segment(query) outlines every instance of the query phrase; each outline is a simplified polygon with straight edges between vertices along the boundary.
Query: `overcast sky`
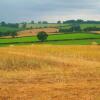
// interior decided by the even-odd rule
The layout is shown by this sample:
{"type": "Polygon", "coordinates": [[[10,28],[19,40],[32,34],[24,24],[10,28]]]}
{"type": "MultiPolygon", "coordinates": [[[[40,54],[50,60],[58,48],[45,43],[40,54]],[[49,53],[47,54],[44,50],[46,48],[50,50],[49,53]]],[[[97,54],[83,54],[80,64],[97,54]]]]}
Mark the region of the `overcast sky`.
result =
{"type": "Polygon", "coordinates": [[[36,21],[41,20],[48,20],[50,22],[54,22],[58,20],[76,19],[92,20],[100,20],[100,0],[0,0],[0,21],[14,22],[18,22],[34,20],[36,21]]]}

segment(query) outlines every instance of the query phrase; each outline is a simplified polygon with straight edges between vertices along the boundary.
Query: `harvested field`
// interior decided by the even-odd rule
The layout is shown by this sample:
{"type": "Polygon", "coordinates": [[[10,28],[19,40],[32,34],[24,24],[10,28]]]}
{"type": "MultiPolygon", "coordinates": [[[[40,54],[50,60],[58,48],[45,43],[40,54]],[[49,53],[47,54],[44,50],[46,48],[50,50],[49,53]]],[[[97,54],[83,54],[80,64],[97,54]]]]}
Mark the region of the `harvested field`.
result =
{"type": "Polygon", "coordinates": [[[18,36],[33,36],[37,35],[38,32],[43,31],[47,32],[49,34],[54,34],[58,32],[59,30],[56,28],[42,28],[38,29],[33,29],[19,32],[18,36]]]}
{"type": "Polygon", "coordinates": [[[4,47],[0,48],[0,99],[3,100],[100,100],[100,46],[95,45],[87,46],[66,46],[38,45],[34,45],[30,46],[22,46],[4,47]]]}
{"type": "Polygon", "coordinates": [[[92,33],[96,33],[100,34],[100,31],[92,31],[92,33]]]}

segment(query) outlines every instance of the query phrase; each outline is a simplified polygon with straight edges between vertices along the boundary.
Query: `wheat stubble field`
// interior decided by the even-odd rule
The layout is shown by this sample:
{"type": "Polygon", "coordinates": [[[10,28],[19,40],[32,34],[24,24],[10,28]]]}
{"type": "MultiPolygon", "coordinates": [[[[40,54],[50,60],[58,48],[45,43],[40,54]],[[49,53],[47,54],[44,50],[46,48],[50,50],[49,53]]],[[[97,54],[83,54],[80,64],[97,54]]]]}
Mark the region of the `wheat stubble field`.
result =
{"type": "Polygon", "coordinates": [[[22,46],[4,47],[0,48],[0,100],[100,100],[100,46],[93,45],[89,46],[66,46],[38,45],[31,45],[29,46],[22,46]]]}

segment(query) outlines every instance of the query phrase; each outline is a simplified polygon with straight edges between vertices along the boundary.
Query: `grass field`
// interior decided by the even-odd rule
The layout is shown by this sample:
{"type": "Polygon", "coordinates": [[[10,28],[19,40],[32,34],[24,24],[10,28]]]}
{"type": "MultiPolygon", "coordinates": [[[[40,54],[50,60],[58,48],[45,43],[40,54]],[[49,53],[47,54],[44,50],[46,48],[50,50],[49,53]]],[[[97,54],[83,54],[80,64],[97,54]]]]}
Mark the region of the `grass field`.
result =
{"type": "MultiPolygon", "coordinates": [[[[22,45],[31,44],[33,41],[33,43],[37,43],[38,41],[37,37],[36,36],[32,36],[32,35],[36,35],[38,32],[42,30],[47,32],[49,35],[49,36],[46,42],[44,43],[47,44],[56,44],[60,45],[58,44],[67,45],[81,45],[96,44],[100,44],[100,34],[96,34],[92,33],[94,34],[90,33],[92,34],[86,33],[75,33],[71,34],[73,33],[67,34],[69,33],[65,34],[61,33],[55,33],[59,31],[58,30],[57,28],[62,27],[62,28],[71,27],[68,24],[33,24],[33,28],[41,28],[39,29],[26,30],[24,29],[18,28],[4,27],[0,26],[0,32],[5,32],[13,30],[25,30],[18,33],[20,33],[18,37],[16,38],[4,37],[0,38],[0,46],[7,46],[12,44],[16,45],[20,45],[18,44],[22,45]],[[47,25],[47,27],[52,27],[50,26],[55,27],[56,25],[56,28],[42,28],[46,26],[47,25]],[[23,36],[27,36],[28,37],[23,37],[23,36]],[[19,37],[20,36],[22,37],[19,37]]],[[[81,24],[82,29],[83,28],[96,26],[97,27],[99,27],[100,25],[98,24],[81,24]]],[[[32,24],[27,24],[30,25],[32,24]]]]}
{"type": "MultiPolygon", "coordinates": [[[[43,43],[46,44],[59,45],[59,44],[62,45],[96,45],[100,44],[100,39],[88,39],[84,40],[85,39],[81,40],[71,40],[57,41],[50,41],[43,43]]],[[[25,44],[24,43],[24,45],[25,45],[25,44]]]]}
{"type": "Polygon", "coordinates": [[[51,45],[34,45],[30,46],[4,47],[0,48],[0,99],[3,100],[100,100],[100,46],[92,46],[94,45],[88,46],[65,46],[57,45],[59,46],[51,45]]]}
{"type": "MultiPolygon", "coordinates": [[[[70,25],[68,24],[27,24],[27,28],[31,27],[34,28],[39,28],[50,27],[54,27],[58,28],[62,27],[65,28],[66,27],[67,28],[68,26],[68,29],[70,25]]],[[[89,27],[100,27],[100,24],[80,24],[81,28],[83,29],[89,27]]]]}
{"type": "Polygon", "coordinates": [[[90,27],[96,27],[100,28],[100,24],[81,24],[81,27],[82,29],[90,27]]]}
{"type": "Polygon", "coordinates": [[[16,28],[10,27],[0,26],[0,30],[1,34],[3,32],[15,31],[20,30],[20,28],[16,28]]]}
{"type": "MultiPolygon", "coordinates": [[[[61,29],[59,28],[64,29],[68,29],[72,26],[69,24],[56,24],[52,23],[54,24],[27,24],[26,28],[30,28],[37,29],[41,28],[39,29],[46,28],[54,28],[61,29]]],[[[100,24],[80,24],[81,29],[84,29],[90,27],[96,27],[100,28],[100,24]]]]}
{"type": "MultiPolygon", "coordinates": [[[[75,33],[73,34],[65,34],[53,35],[49,35],[49,36],[46,43],[47,43],[51,44],[49,43],[53,44],[51,43],[59,44],[57,43],[62,44],[64,43],[65,44],[75,44],[73,43],[80,44],[89,44],[87,43],[91,44],[93,42],[97,42],[99,45],[100,41],[100,35],[99,34],[95,34],[81,33],[75,33]],[[75,41],[77,42],[72,42],[75,41]],[[69,39],[69,43],[68,41],[69,39]]],[[[8,44],[16,43],[14,44],[21,43],[27,43],[34,42],[38,41],[37,37],[35,36],[31,37],[26,37],[16,38],[4,39],[0,39],[1,46],[2,45],[7,43],[8,44]]]]}
{"type": "MultiPolygon", "coordinates": [[[[69,24],[33,24],[33,28],[42,27],[58,27],[56,28],[61,27],[69,27],[69,24]]],[[[100,24],[80,24],[82,29],[84,28],[91,27],[100,27],[100,24]]],[[[32,25],[30,24],[29,24],[28,27],[32,25]]]]}
{"type": "Polygon", "coordinates": [[[68,26],[68,24],[58,24],[54,23],[52,24],[27,24],[26,28],[27,27],[28,28],[32,27],[33,28],[45,28],[43,27],[51,28],[49,27],[53,28],[57,27],[55,28],[68,26]]]}
{"type": "MultiPolygon", "coordinates": [[[[62,28],[60,27],[65,28],[69,28],[71,26],[68,24],[27,24],[26,29],[29,28],[33,28],[34,29],[41,28],[39,29],[44,28],[62,28]]],[[[4,26],[0,26],[0,32],[5,32],[13,30],[26,30],[21,27],[20,29],[20,27],[18,28],[8,27],[4,26]]],[[[100,27],[100,24],[80,24],[81,28],[83,29],[89,27],[100,27]]],[[[20,25],[19,24],[19,26],[20,26],[20,25]]]]}

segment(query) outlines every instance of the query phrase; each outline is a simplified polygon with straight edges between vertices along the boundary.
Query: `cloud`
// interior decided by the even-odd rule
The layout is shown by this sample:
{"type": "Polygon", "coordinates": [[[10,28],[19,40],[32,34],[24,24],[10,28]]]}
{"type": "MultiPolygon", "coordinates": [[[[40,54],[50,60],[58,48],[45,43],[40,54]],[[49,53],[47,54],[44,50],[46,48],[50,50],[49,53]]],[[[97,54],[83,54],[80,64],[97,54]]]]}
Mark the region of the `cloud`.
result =
{"type": "Polygon", "coordinates": [[[54,21],[61,19],[63,20],[68,19],[78,19],[76,18],[89,19],[100,20],[100,1],[98,0],[1,0],[0,3],[0,20],[5,20],[9,22],[19,21],[28,20],[48,20],[53,22],[54,21]]]}

